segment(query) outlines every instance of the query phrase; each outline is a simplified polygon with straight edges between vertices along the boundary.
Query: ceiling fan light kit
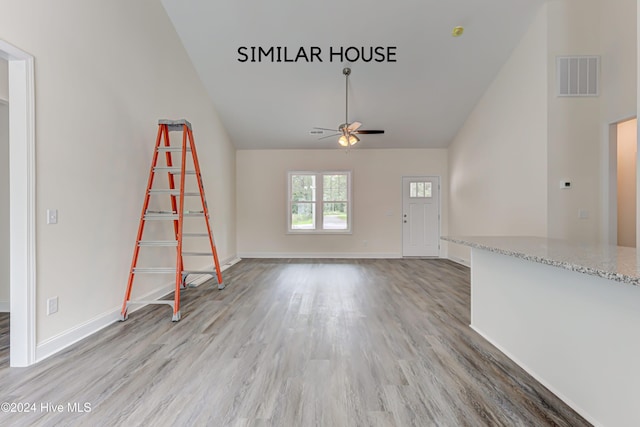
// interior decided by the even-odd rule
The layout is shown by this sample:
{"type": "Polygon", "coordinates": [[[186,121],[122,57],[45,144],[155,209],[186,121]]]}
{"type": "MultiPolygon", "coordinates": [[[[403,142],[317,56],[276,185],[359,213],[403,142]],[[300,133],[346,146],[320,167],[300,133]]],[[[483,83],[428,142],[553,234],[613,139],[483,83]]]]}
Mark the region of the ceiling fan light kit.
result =
{"type": "Polygon", "coordinates": [[[315,134],[314,130],[322,132],[325,130],[331,130],[337,133],[333,134],[319,139],[322,139],[339,135],[338,142],[339,145],[348,149],[360,141],[356,134],[383,134],[385,130],[363,130],[359,129],[362,124],[356,121],[350,123],[348,119],[348,93],[349,75],[351,74],[351,70],[348,66],[343,69],[343,74],[345,77],[345,122],[339,125],[337,130],[333,129],[321,128],[316,127],[310,133],[315,134]]]}
{"type": "Polygon", "coordinates": [[[343,135],[339,137],[338,142],[341,146],[346,147],[355,145],[356,143],[360,141],[360,139],[356,136],[352,134],[351,133],[348,137],[348,138],[344,135],[343,135]]]}

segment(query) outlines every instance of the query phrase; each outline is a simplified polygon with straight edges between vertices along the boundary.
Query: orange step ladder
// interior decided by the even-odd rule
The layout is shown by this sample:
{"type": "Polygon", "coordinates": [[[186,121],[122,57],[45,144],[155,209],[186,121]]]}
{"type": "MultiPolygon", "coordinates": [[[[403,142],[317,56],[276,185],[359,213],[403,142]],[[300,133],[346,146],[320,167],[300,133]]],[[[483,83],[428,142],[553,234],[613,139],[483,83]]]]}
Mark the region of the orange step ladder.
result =
{"type": "Polygon", "coordinates": [[[150,172],[143,206],[120,320],[124,322],[128,317],[129,307],[133,304],[166,304],[171,306],[173,310],[172,322],[180,321],[180,290],[186,288],[187,277],[193,274],[213,276],[217,278],[218,288],[223,290],[224,286],[210,222],[208,209],[205,197],[202,178],[191,125],[187,120],[160,120],[150,172]],[[135,277],[140,274],[175,274],[175,291],[173,300],[130,300],[135,277]],[[176,258],[175,267],[138,267],[140,251],[142,247],[160,247],[177,248],[175,254],[176,258]],[[176,238],[172,240],[143,240],[146,221],[164,221],[171,222],[173,226],[172,234],[176,238]],[[183,257],[201,257],[210,255],[213,260],[213,270],[188,270],[184,268],[183,257]],[[184,250],[184,238],[208,238],[210,251],[202,252],[189,252],[184,250]],[[206,233],[184,232],[184,220],[191,217],[202,217],[206,226],[206,233]],[[151,196],[169,196],[170,210],[149,210],[151,196]],[[201,204],[198,211],[185,210],[185,197],[199,197],[201,204]],[[195,175],[199,191],[185,192],[186,175],[195,175]],[[166,173],[168,178],[168,188],[154,188],[156,175],[166,173]],[[182,145],[171,145],[169,133],[182,131],[182,145]],[[172,153],[180,154],[180,165],[174,166],[172,153]],[[158,164],[161,153],[165,153],[165,166],[159,166],[158,164]],[[187,157],[191,157],[194,170],[187,169],[187,157]],[[179,176],[179,182],[176,187],[176,176],[179,176]]]}

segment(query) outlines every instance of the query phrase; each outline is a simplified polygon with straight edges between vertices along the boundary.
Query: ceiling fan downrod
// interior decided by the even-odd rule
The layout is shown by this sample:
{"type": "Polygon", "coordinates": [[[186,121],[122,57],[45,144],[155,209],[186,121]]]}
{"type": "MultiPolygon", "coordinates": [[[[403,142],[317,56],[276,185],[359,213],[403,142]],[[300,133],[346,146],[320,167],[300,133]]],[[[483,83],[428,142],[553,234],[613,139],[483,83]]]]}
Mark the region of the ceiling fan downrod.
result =
{"type": "Polygon", "coordinates": [[[348,149],[360,141],[357,134],[383,134],[385,130],[364,130],[359,128],[363,125],[359,122],[350,123],[348,117],[348,103],[349,81],[349,75],[351,74],[351,70],[348,66],[343,69],[343,74],[345,77],[345,122],[339,125],[337,129],[321,128],[316,127],[311,133],[314,134],[314,131],[325,131],[325,130],[337,132],[336,134],[325,136],[318,139],[323,139],[340,135],[338,139],[338,144],[348,149]]]}
{"type": "MultiPolygon", "coordinates": [[[[348,118],[348,89],[349,75],[351,74],[351,70],[348,66],[343,69],[343,75],[345,75],[345,123],[344,128],[347,129],[349,125],[348,118]]],[[[346,134],[347,136],[346,131],[342,131],[346,134]]]]}

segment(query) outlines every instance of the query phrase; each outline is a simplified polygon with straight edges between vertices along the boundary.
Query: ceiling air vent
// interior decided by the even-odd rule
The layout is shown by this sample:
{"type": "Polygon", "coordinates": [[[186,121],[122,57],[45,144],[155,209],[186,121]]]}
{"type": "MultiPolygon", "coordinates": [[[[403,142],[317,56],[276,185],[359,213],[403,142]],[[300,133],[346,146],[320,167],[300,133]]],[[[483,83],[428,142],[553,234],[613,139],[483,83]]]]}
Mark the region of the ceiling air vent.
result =
{"type": "Polygon", "coordinates": [[[574,97],[591,96],[599,96],[599,91],[598,85],[599,79],[599,68],[600,56],[564,56],[562,57],[557,57],[557,82],[558,96],[574,97]]]}

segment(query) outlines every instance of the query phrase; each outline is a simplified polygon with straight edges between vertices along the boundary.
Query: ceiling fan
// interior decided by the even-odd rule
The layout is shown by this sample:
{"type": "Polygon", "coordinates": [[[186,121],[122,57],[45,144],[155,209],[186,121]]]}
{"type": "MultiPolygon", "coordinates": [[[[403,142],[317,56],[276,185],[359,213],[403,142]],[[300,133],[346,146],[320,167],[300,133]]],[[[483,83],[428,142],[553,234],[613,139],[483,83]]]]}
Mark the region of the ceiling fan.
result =
{"type": "Polygon", "coordinates": [[[346,88],[345,93],[345,122],[339,125],[337,129],[314,127],[311,133],[314,134],[321,134],[325,131],[332,131],[336,133],[318,139],[322,139],[339,136],[338,143],[342,146],[348,148],[360,141],[357,135],[370,134],[384,134],[384,130],[368,130],[360,129],[362,123],[355,121],[350,123],[348,119],[348,99],[349,77],[351,70],[348,66],[343,69],[343,74],[345,77],[345,84],[346,88]]]}

